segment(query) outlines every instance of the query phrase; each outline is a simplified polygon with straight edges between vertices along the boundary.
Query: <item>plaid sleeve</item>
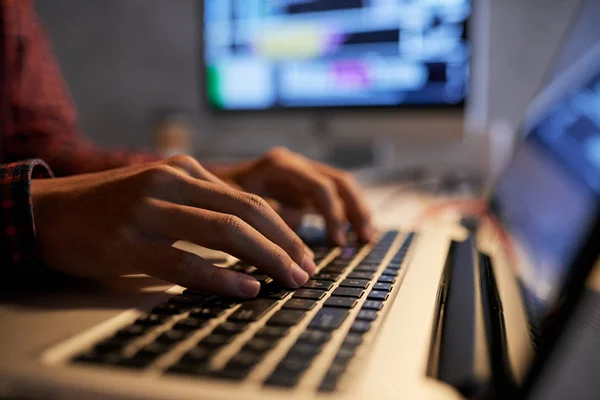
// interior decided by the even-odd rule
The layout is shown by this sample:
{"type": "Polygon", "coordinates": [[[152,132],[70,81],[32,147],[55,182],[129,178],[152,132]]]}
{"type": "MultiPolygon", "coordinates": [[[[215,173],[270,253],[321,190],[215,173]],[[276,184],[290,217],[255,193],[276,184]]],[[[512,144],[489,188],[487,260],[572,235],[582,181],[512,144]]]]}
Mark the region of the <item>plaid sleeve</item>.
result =
{"type": "Polygon", "coordinates": [[[46,164],[40,160],[30,160],[0,166],[0,265],[19,266],[36,260],[37,255],[36,244],[36,236],[33,215],[31,193],[31,179],[52,177],[52,173],[46,164]]]}
{"type": "Polygon", "coordinates": [[[106,150],[97,146],[85,137],[78,127],[76,109],[45,31],[34,9],[34,2],[30,0],[10,1],[13,12],[9,14],[13,19],[4,20],[7,30],[7,49],[12,69],[10,99],[13,118],[10,122],[11,132],[5,135],[2,148],[5,162],[10,162],[33,158],[43,159],[57,176],[62,176],[101,171],[109,169],[158,160],[158,156],[151,153],[133,152],[122,150],[106,150]]]}

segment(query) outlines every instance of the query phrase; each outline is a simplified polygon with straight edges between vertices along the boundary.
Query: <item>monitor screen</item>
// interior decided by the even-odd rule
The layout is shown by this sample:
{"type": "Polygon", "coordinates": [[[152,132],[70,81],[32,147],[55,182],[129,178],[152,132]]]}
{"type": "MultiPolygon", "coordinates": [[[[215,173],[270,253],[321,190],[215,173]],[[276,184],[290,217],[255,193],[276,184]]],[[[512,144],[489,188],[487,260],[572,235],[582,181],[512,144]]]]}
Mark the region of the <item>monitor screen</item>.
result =
{"type": "Polygon", "coordinates": [[[416,106],[461,106],[464,102],[468,87],[470,48],[467,38],[467,21],[471,11],[471,0],[204,0],[204,47],[205,93],[209,106],[223,110],[253,110],[282,108],[416,106]]]}
{"type": "Polygon", "coordinates": [[[554,312],[572,269],[576,258],[586,243],[598,217],[600,197],[600,74],[582,88],[573,90],[530,128],[513,161],[501,178],[492,197],[492,208],[509,237],[508,246],[513,259],[511,263],[521,286],[524,303],[534,333],[542,334],[544,319],[554,312]]]}

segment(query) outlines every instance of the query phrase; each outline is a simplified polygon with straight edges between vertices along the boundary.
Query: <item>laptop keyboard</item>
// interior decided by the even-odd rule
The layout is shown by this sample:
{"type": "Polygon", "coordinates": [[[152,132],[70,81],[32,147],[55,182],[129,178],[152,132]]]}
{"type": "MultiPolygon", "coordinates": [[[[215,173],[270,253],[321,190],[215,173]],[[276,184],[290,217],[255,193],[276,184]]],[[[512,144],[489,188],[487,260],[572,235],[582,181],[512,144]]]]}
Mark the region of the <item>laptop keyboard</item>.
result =
{"type": "Polygon", "coordinates": [[[398,285],[397,277],[404,266],[406,255],[414,238],[414,233],[403,235],[396,231],[385,232],[376,245],[362,245],[355,242],[341,248],[337,247],[311,246],[319,270],[302,288],[295,290],[286,289],[250,265],[239,262],[228,268],[251,275],[261,282],[261,291],[256,299],[244,301],[199,293],[188,289],[151,309],[148,313],[73,358],[71,362],[107,367],[121,367],[141,371],[152,370],[169,375],[223,379],[242,382],[253,377],[266,386],[294,388],[309,371],[318,366],[313,361],[320,356],[316,385],[319,391],[334,391],[360,347],[365,345],[365,336],[382,317],[383,311],[393,289],[398,285]],[[269,357],[274,367],[267,371],[260,365],[269,357]]]}

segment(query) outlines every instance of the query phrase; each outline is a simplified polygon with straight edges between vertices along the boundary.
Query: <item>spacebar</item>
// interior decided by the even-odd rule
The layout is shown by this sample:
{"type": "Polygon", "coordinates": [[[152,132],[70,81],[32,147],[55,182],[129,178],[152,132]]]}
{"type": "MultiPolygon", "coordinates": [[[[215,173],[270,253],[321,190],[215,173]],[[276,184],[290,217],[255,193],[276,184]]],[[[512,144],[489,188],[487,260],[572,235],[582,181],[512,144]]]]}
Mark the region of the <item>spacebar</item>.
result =
{"type": "Polygon", "coordinates": [[[241,307],[232,314],[228,319],[235,321],[256,321],[269,311],[277,302],[277,300],[265,299],[255,299],[243,303],[241,307]]]}

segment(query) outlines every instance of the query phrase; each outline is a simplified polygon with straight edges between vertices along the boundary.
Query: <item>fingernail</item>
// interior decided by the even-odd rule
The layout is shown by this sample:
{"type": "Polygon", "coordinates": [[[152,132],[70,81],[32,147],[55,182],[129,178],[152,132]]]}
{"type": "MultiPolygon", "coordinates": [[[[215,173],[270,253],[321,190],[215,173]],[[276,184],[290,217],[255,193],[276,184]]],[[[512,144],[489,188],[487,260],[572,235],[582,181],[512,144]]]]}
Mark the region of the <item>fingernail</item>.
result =
{"type": "Polygon", "coordinates": [[[260,290],[260,283],[256,280],[252,278],[248,277],[244,277],[240,279],[238,286],[239,291],[241,292],[243,296],[252,298],[257,296],[260,290]]]}
{"type": "Polygon", "coordinates": [[[310,255],[306,253],[302,263],[302,269],[310,276],[311,276],[315,273],[316,269],[316,265],[313,259],[315,257],[310,255]]]}
{"type": "Polygon", "coordinates": [[[297,265],[295,263],[292,268],[292,278],[297,285],[299,287],[303,285],[308,281],[309,277],[309,275],[302,269],[297,265]]]}

